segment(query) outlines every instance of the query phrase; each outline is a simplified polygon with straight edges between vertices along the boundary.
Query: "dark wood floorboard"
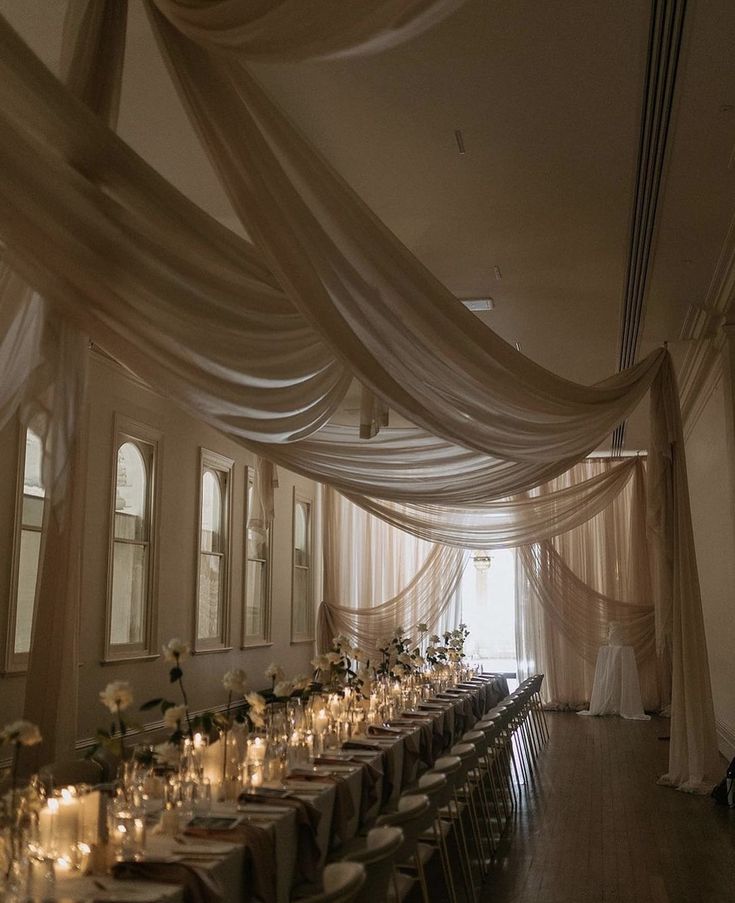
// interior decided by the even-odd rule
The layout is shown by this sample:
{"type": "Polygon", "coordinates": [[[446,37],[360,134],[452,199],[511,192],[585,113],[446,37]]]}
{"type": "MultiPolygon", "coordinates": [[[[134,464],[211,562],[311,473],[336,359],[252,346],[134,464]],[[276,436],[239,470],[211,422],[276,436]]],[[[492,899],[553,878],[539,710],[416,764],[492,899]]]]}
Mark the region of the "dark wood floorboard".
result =
{"type": "Polygon", "coordinates": [[[669,744],[657,738],[668,733],[669,722],[663,718],[640,723],[614,718],[582,718],[570,713],[548,715],[552,738],[539,757],[535,787],[522,788],[520,805],[481,894],[483,900],[499,903],[723,903],[735,901],[735,811],[715,806],[710,799],[685,794],[655,785],[657,776],[665,772],[669,744]]]}

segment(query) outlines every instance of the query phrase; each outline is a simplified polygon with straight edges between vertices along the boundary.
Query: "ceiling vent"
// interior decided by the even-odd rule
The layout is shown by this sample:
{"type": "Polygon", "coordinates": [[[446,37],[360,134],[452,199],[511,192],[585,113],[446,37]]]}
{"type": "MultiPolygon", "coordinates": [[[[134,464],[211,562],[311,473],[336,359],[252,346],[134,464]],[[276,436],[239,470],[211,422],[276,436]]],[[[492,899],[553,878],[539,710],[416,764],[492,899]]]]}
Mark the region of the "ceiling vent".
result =
{"type": "Polygon", "coordinates": [[[460,299],[463,305],[469,310],[474,312],[489,311],[494,309],[495,305],[493,298],[490,297],[486,298],[464,298],[460,299]]]}

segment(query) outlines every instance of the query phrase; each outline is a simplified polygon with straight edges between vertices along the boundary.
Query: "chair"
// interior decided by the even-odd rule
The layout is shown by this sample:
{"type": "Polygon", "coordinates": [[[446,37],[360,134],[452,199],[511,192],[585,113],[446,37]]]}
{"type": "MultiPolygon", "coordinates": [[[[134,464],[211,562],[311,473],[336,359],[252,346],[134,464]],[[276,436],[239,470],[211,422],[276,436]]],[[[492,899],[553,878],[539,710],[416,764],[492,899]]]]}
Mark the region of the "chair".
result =
{"type": "Polygon", "coordinates": [[[326,866],[322,875],[323,892],[306,898],[300,898],[298,903],[348,903],[355,900],[366,882],[366,868],[358,862],[338,862],[326,866]]]}
{"type": "Polygon", "coordinates": [[[474,886],[472,878],[471,863],[464,824],[462,818],[463,806],[460,802],[457,791],[464,782],[464,777],[462,760],[458,756],[448,755],[436,760],[428,775],[438,774],[446,776],[448,784],[448,794],[445,804],[439,811],[441,823],[439,827],[446,844],[450,831],[444,829],[446,824],[451,826],[458,853],[467,899],[474,900],[474,886]]]}
{"type": "MultiPolygon", "coordinates": [[[[453,871],[447,845],[447,836],[451,828],[451,821],[440,819],[439,810],[446,807],[450,802],[452,795],[452,790],[446,775],[439,773],[428,773],[421,776],[416,787],[405,791],[404,796],[423,794],[429,798],[432,810],[432,825],[430,830],[424,832],[421,836],[419,847],[430,845],[439,851],[441,865],[450,903],[457,903],[453,871]]],[[[424,866],[429,859],[425,857],[421,859],[424,866]]]]}
{"type": "MultiPolygon", "coordinates": [[[[424,868],[433,853],[433,848],[420,844],[419,840],[422,834],[431,828],[434,816],[429,798],[425,793],[401,796],[396,811],[379,816],[376,824],[380,826],[400,827],[404,835],[404,841],[396,856],[396,863],[399,867],[408,866],[417,873],[424,903],[430,903],[424,868]]],[[[395,896],[398,902],[405,898],[413,885],[415,879],[402,880],[409,877],[398,872],[395,876],[395,896]]]]}
{"type": "Polygon", "coordinates": [[[58,761],[42,767],[39,772],[39,778],[47,789],[74,784],[88,784],[94,786],[102,782],[103,778],[103,770],[99,763],[91,759],[69,759],[58,761]]]}
{"type": "Polygon", "coordinates": [[[364,844],[345,855],[342,861],[362,863],[366,871],[366,881],[355,898],[356,903],[375,903],[387,900],[389,888],[394,878],[394,864],[396,855],[404,843],[404,832],[398,827],[376,827],[368,832],[364,844]]]}

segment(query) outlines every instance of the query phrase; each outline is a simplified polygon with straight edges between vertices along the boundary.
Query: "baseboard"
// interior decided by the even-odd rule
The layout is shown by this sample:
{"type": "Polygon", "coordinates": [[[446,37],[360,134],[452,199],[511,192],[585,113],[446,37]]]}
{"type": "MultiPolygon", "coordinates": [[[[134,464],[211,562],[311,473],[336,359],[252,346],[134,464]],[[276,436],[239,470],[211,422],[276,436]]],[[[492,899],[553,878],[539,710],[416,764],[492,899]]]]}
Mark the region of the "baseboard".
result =
{"type": "Polygon", "coordinates": [[[730,762],[735,756],[735,728],[716,718],[716,728],[719,752],[730,762]]]}

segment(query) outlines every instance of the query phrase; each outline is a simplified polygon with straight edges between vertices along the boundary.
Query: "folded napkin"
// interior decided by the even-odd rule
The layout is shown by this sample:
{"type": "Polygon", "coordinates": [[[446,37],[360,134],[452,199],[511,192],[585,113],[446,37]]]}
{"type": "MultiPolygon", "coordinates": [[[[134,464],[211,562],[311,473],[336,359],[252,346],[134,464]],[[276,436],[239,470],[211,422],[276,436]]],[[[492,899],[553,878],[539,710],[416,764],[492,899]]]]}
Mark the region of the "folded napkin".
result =
{"type": "Polygon", "coordinates": [[[238,799],[239,803],[256,804],[264,804],[274,807],[291,809],[295,815],[296,819],[298,843],[297,866],[299,876],[309,883],[315,883],[318,879],[321,854],[317,836],[318,827],[321,816],[321,812],[309,803],[293,796],[279,797],[256,793],[241,793],[238,799]]]}
{"type": "Polygon", "coordinates": [[[391,737],[395,739],[405,732],[405,728],[402,730],[396,727],[373,725],[369,725],[367,729],[367,736],[378,736],[391,737]]]}
{"type": "Polygon", "coordinates": [[[233,828],[225,830],[209,830],[202,828],[188,827],[184,833],[188,836],[210,840],[222,841],[241,845],[244,849],[243,863],[244,873],[244,887],[253,889],[255,895],[265,903],[274,903],[276,896],[275,851],[273,835],[271,831],[250,824],[240,823],[233,828]]]}
{"type": "Polygon", "coordinates": [[[383,747],[378,744],[372,744],[366,741],[366,742],[347,740],[342,745],[342,749],[349,750],[369,750],[377,752],[383,752],[383,747]]]}
{"type": "Polygon", "coordinates": [[[224,897],[220,887],[215,880],[206,870],[185,863],[150,860],[144,861],[127,861],[116,863],[112,869],[113,878],[125,880],[139,880],[178,885],[182,888],[184,903],[222,903],[224,897]]]}

